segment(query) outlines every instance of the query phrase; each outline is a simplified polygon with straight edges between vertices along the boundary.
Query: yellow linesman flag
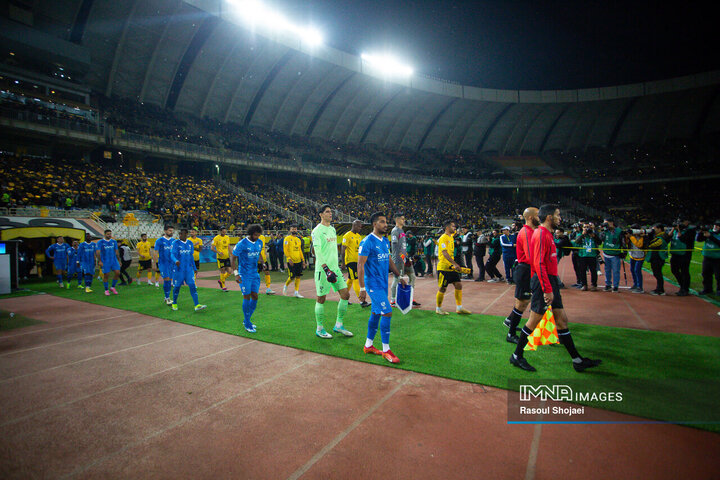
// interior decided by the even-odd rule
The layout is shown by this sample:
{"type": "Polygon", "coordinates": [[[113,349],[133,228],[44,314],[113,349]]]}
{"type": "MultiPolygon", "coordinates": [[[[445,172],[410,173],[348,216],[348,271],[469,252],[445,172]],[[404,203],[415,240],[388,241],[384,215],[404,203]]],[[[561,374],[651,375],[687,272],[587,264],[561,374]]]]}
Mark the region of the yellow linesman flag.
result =
{"type": "Polygon", "coordinates": [[[539,324],[528,338],[528,342],[524,350],[536,350],[538,345],[546,345],[560,343],[557,334],[557,329],[551,307],[549,306],[539,324]]]}

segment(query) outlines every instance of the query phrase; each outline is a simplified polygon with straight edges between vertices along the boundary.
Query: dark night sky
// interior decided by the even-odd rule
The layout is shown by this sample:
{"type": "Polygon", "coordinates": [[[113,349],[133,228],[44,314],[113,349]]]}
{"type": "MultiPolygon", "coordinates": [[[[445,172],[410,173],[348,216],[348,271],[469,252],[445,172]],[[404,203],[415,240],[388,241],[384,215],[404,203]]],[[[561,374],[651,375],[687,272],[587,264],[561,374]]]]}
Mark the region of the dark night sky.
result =
{"type": "Polygon", "coordinates": [[[717,19],[702,2],[674,3],[660,2],[567,1],[459,1],[455,2],[423,0],[387,1],[365,0],[265,0],[299,24],[312,23],[323,32],[326,44],[354,54],[387,50],[408,61],[417,72],[476,86],[513,89],[554,89],[595,87],[662,79],[720,68],[720,55],[711,53],[709,44],[718,28],[717,19]]]}

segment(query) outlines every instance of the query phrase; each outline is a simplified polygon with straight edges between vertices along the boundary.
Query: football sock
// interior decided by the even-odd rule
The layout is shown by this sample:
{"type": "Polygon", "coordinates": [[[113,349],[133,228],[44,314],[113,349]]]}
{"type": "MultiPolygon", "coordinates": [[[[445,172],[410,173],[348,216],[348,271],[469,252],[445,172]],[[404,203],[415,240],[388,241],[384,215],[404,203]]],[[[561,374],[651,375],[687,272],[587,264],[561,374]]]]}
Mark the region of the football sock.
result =
{"type": "Polygon", "coordinates": [[[220,274],[220,281],[223,288],[225,287],[225,281],[227,277],[227,274],[223,272],[223,273],[220,274]]]}
{"type": "Polygon", "coordinates": [[[294,283],[295,291],[298,292],[299,292],[300,282],[301,279],[298,277],[299,278],[295,278],[294,283]]]}
{"type": "Polygon", "coordinates": [[[390,348],[389,344],[385,343],[382,343],[382,351],[385,352],[389,351],[390,349],[390,348]]]}
{"type": "Polygon", "coordinates": [[[251,298],[250,301],[249,308],[250,306],[250,315],[251,317],[254,313],[257,307],[258,300],[255,300],[251,298]]]}
{"type": "Polygon", "coordinates": [[[381,340],[384,346],[389,344],[390,332],[391,316],[381,316],[380,322],[381,340]]]}
{"type": "Polygon", "coordinates": [[[462,306],[462,290],[457,290],[457,288],[454,292],[455,301],[457,306],[460,307],[462,306]]]}
{"type": "Polygon", "coordinates": [[[437,308],[440,308],[442,305],[444,298],[444,293],[439,291],[438,291],[436,295],[436,304],[437,308]]]}
{"type": "Polygon", "coordinates": [[[372,340],[375,338],[380,320],[381,315],[379,314],[371,313],[368,323],[368,328],[367,339],[370,340],[370,345],[372,345],[372,340]]]}
{"type": "Polygon", "coordinates": [[[57,282],[62,283],[63,281],[63,279],[62,274],[58,274],[57,277],[57,282]]]}
{"type": "Polygon", "coordinates": [[[242,310],[244,315],[244,325],[249,328],[252,324],[251,319],[252,312],[251,311],[251,300],[247,299],[248,300],[244,299],[243,302],[242,306],[242,310]]]}
{"type": "Polygon", "coordinates": [[[525,325],[521,330],[518,343],[515,350],[514,355],[518,358],[523,357],[523,351],[528,342],[528,338],[533,332],[525,325]]]}
{"type": "Polygon", "coordinates": [[[348,300],[340,299],[338,306],[337,312],[336,325],[343,325],[343,323],[344,317],[348,308],[348,300]]]}
{"type": "Polygon", "coordinates": [[[112,281],[112,288],[115,288],[117,284],[117,282],[118,280],[114,278],[112,281]]]}
{"type": "Polygon", "coordinates": [[[166,280],[164,280],[163,283],[163,288],[165,296],[166,299],[170,297],[171,288],[172,288],[170,281],[166,280]]]}
{"type": "Polygon", "coordinates": [[[315,307],[315,315],[317,327],[318,332],[319,331],[323,328],[324,314],[324,304],[321,304],[316,302],[315,307]]]}
{"type": "Polygon", "coordinates": [[[103,282],[103,284],[106,292],[107,291],[109,290],[109,283],[106,281],[103,282]]]}
{"type": "Polygon", "coordinates": [[[522,318],[522,313],[515,308],[513,308],[510,314],[507,318],[510,322],[509,333],[515,335],[519,324],[522,318]]]}
{"type": "Polygon", "coordinates": [[[360,294],[360,290],[359,281],[357,280],[353,280],[352,283],[352,287],[355,292],[357,297],[359,298],[360,294]]]}
{"type": "Polygon", "coordinates": [[[293,279],[291,278],[293,277],[288,276],[288,278],[285,283],[285,286],[289,286],[293,279]]]}
{"type": "Polygon", "coordinates": [[[85,284],[88,288],[89,287],[92,285],[93,275],[91,274],[86,274],[85,277],[85,284]]]}
{"type": "Polygon", "coordinates": [[[568,329],[558,329],[557,333],[558,333],[559,342],[564,345],[574,362],[579,363],[583,360],[582,359],[576,349],[571,335],[568,329]]]}
{"type": "Polygon", "coordinates": [[[189,286],[189,288],[190,292],[195,305],[199,305],[199,300],[198,296],[197,287],[195,284],[193,284],[189,286]]]}
{"type": "Polygon", "coordinates": [[[373,339],[367,338],[366,337],[365,346],[367,348],[369,348],[373,346],[373,339]]]}
{"type": "Polygon", "coordinates": [[[173,303],[177,304],[177,301],[181,287],[179,286],[175,286],[173,289],[173,303]]]}
{"type": "Polygon", "coordinates": [[[266,288],[268,288],[269,289],[271,285],[271,278],[269,274],[266,274],[265,277],[266,288]]]}

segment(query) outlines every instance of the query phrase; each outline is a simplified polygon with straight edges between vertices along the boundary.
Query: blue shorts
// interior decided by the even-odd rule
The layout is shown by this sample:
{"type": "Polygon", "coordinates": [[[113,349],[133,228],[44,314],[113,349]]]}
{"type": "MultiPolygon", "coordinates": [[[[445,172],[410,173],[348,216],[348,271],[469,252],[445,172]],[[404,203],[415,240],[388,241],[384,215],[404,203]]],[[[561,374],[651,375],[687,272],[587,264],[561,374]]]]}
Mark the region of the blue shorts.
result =
{"type": "Polygon", "coordinates": [[[95,265],[94,263],[92,264],[81,264],[80,268],[84,275],[93,275],[95,271],[95,265]]]}
{"type": "Polygon", "coordinates": [[[374,289],[368,288],[367,293],[371,300],[371,313],[376,314],[384,315],[390,313],[392,311],[388,297],[387,288],[383,289],[374,289]]]}
{"type": "Polygon", "coordinates": [[[252,293],[258,293],[260,286],[261,281],[259,276],[255,275],[255,276],[246,275],[242,277],[242,282],[240,285],[243,295],[248,295],[252,293]]]}
{"type": "Polygon", "coordinates": [[[163,279],[168,278],[172,278],[175,271],[175,266],[171,263],[159,262],[157,266],[161,276],[163,279]]]}
{"type": "Polygon", "coordinates": [[[102,271],[103,275],[109,273],[113,271],[118,271],[120,270],[120,266],[116,258],[115,258],[108,262],[103,262],[102,271]]]}
{"type": "Polygon", "coordinates": [[[194,271],[176,270],[173,274],[172,279],[172,283],[174,287],[182,286],[184,282],[187,286],[194,286],[195,284],[194,271]]]}
{"type": "Polygon", "coordinates": [[[67,262],[62,260],[54,259],[53,263],[54,265],[55,270],[60,271],[60,270],[67,271],[68,267],[67,266],[67,262]]]}

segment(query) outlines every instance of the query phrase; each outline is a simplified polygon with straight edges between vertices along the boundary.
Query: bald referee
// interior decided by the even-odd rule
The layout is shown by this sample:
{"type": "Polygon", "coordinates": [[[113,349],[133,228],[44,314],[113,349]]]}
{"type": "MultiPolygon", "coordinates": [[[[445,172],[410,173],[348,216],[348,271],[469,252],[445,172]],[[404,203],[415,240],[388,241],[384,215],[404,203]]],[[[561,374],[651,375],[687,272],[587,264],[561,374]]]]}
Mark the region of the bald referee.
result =
{"type": "Polygon", "coordinates": [[[531,272],[530,247],[530,241],[534,231],[539,225],[538,209],[534,207],[529,207],[524,210],[523,215],[525,224],[519,232],[517,238],[516,249],[518,262],[513,275],[516,285],[514,306],[509,316],[505,319],[504,324],[509,327],[509,331],[506,337],[507,342],[517,344],[519,339],[516,333],[523,314],[529,303],[532,293],[530,286],[531,272]]]}
{"type": "Polygon", "coordinates": [[[542,224],[535,230],[531,239],[531,285],[532,293],[530,318],[522,330],[514,353],[510,357],[510,364],[527,371],[536,371],[523,356],[524,348],[528,342],[528,338],[540,322],[548,305],[552,306],[553,313],[557,326],[557,333],[561,344],[565,346],[572,359],[573,368],[578,372],[600,365],[602,360],[594,360],[580,356],[576,349],[568,327],[568,319],[564,310],[558,282],[557,256],[553,233],[561,221],[559,206],[550,204],[541,206],[538,215],[542,224]]]}

